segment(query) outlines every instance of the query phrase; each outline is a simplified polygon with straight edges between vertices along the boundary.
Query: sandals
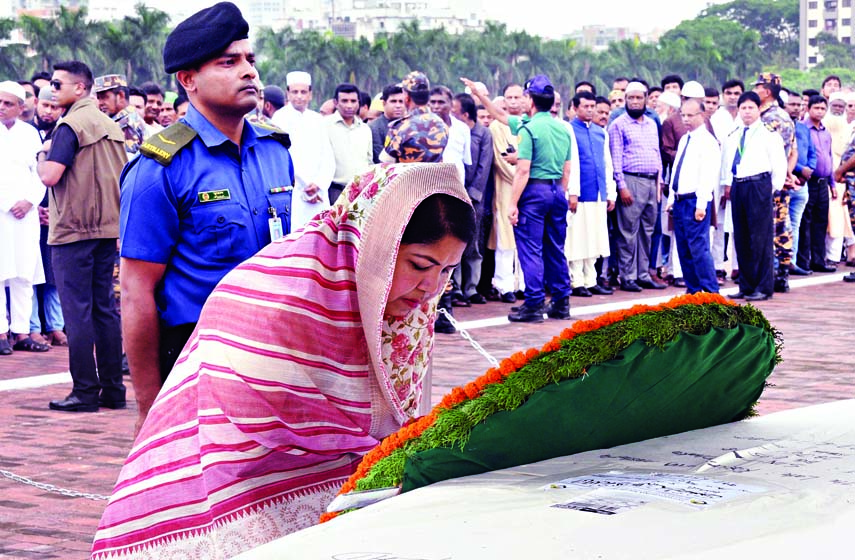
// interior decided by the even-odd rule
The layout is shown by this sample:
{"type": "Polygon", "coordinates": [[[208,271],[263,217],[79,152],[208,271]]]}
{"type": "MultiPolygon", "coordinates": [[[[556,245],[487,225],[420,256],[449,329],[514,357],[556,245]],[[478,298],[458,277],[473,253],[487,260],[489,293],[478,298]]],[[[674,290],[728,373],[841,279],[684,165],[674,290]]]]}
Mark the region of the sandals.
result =
{"type": "Polygon", "coordinates": [[[38,352],[46,352],[50,350],[50,346],[36,342],[31,337],[27,336],[26,338],[16,341],[12,348],[15,351],[38,352]]]}
{"type": "Polygon", "coordinates": [[[52,332],[47,335],[53,346],[68,346],[68,342],[67,337],[62,330],[58,330],[52,332]]]}

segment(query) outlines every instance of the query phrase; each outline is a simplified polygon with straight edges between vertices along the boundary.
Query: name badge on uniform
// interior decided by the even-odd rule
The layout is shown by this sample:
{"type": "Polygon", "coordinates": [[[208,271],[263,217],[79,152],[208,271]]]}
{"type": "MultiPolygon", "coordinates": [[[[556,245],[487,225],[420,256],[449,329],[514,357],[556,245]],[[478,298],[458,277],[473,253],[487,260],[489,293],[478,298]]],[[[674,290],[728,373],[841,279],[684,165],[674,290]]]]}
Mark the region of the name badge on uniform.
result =
{"type": "Polygon", "coordinates": [[[268,210],[272,217],[268,221],[271,243],[276,241],[284,236],[283,230],[282,221],[277,215],[276,209],[271,206],[268,210]]]}
{"type": "Polygon", "coordinates": [[[204,203],[227,200],[230,200],[231,197],[229,189],[221,189],[223,190],[204,191],[198,193],[198,199],[200,203],[204,203]]]}
{"type": "Polygon", "coordinates": [[[269,194],[276,194],[286,192],[290,192],[293,190],[293,186],[288,185],[290,186],[284,186],[274,187],[269,189],[269,194]]]}

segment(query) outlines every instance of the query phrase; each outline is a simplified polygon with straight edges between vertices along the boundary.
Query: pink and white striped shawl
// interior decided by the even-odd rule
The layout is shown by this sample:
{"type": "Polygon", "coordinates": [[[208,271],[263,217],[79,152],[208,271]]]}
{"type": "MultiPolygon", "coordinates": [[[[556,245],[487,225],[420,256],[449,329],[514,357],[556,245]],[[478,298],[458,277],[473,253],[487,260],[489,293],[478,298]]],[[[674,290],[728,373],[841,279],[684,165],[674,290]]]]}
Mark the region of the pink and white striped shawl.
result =
{"type": "Polygon", "coordinates": [[[431,394],[425,378],[432,344],[435,302],[394,321],[383,317],[401,236],[416,206],[430,194],[444,193],[469,201],[451,164],[379,165],[350,185],[334,206],[296,232],[262,250],[226,276],[207,301],[195,331],[156,400],[122,470],[95,537],[92,554],[94,559],[141,558],[226,558],[315,523],[344,480],[355,470],[361,456],[417,412],[421,399],[431,394]]]}

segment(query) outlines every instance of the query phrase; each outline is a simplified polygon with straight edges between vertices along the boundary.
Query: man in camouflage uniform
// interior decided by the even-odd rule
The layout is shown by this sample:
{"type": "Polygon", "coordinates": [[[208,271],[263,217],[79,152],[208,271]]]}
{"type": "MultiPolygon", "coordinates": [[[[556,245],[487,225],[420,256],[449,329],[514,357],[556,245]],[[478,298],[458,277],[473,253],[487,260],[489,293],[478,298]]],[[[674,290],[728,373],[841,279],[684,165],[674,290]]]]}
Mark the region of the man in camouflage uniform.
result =
{"type": "Polygon", "coordinates": [[[129,91],[126,78],[116,73],[97,77],[94,83],[93,90],[97,97],[99,109],[113,119],[122,129],[125,139],[125,149],[129,156],[135,155],[143,141],[144,132],[144,122],[142,118],[129,104],[129,91]]]}
{"type": "MultiPolygon", "coordinates": [[[[421,72],[412,70],[400,84],[404,93],[407,114],[403,117],[389,122],[384,148],[379,155],[380,162],[399,162],[403,163],[422,162],[441,162],[444,150],[448,142],[449,128],[441,117],[431,112],[428,106],[430,87],[429,79],[421,72]]],[[[450,334],[456,332],[455,326],[444,315],[438,314],[435,324],[435,332],[450,334]]],[[[450,277],[444,294],[440,299],[438,307],[452,315],[452,302],[451,295],[452,285],[450,277]]]]}
{"type": "Polygon", "coordinates": [[[422,72],[414,71],[408,74],[401,84],[405,94],[407,113],[404,117],[390,122],[384,148],[380,155],[381,162],[398,162],[402,163],[421,162],[441,162],[444,149],[448,141],[448,127],[439,116],[431,112],[427,105],[429,100],[430,84],[426,76],[422,72]]]}
{"type": "MultiPolygon", "coordinates": [[[[792,173],[798,154],[794,149],[795,125],[787,113],[777,102],[781,87],[780,76],[766,72],[760,74],[755,84],[754,91],[760,97],[761,103],[760,107],[761,119],[767,129],[781,135],[784,145],[785,155],[788,161],[788,175],[792,173]]],[[[792,234],[789,222],[789,204],[791,181],[789,177],[783,189],[775,193],[773,198],[774,208],[774,234],[775,256],[777,263],[774,287],[775,292],[789,292],[788,282],[789,270],[792,258],[792,234]]]]}
{"type": "MultiPolygon", "coordinates": [[[[847,203],[849,211],[850,223],[855,229],[855,135],[853,135],[841,156],[840,165],[834,172],[834,180],[837,184],[842,182],[846,184],[846,191],[845,196],[848,198],[847,203]]],[[[846,282],[855,283],[855,271],[842,278],[846,282]]]]}

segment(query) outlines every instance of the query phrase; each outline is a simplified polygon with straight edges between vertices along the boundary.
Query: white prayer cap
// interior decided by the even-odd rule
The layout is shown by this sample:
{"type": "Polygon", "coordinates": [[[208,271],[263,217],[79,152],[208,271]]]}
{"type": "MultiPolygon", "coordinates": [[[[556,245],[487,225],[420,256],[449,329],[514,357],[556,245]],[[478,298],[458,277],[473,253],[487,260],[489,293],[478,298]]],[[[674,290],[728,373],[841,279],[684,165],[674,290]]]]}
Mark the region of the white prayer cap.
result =
{"type": "Polygon", "coordinates": [[[693,80],[685,83],[681,90],[681,96],[688,98],[705,98],[705,91],[703,86],[698,82],[693,80]]]}
{"type": "Polygon", "coordinates": [[[789,96],[787,92],[783,90],[781,90],[779,94],[779,97],[782,103],[787,104],[789,100],[789,96]]]}
{"type": "Polygon", "coordinates": [[[845,92],[845,100],[849,103],[855,102],[855,92],[845,92]]]}
{"type": "Polygon", "coordinates": [[[16,82],[12,81],[4,81],[0,83],[0,92],[10,94],[16,97],[22,101],[26,100],[26,92],[22,86],[16,82]]]}
{"type": "MultiPolygon", "coordinates": [[[[481,82],[474,82],[475,89],[484,96],[488,96],[489,94],[488,90],[485,84],[481,82]]],[[[464,90],[464,92],[471,95],[473,93],[471,89],[467,86],[464,90]]]]}
{"type": "Polygon", "coordinates": [[[680,109],[681,102],[680,98],[675,92],[668,90],[670,91],[663,91],[660,95],[658,99],[658,103],[662,103],[676,109],[680,109]]]}
{"type": "Polygon", "coordinates": [[[625,93],[627,94],[633,92],[638,92],[647,93],[647,89],[642,83],[638,82],[631,82],[626,86],[625,93]]]}
{"type": "Polygon", "coordinates": [[[835,101],[846,101],[846,97],[844,93],[839,91],[831,94],[829,101],[829,103],[835,101]]]}
{"type": "Polygon", "coordinates": [[[299,85],[307,85],[312,86],[312,81],[311,76],[308,72],[300,71],[289,72],[286,76],[286,86],[301,84],[299,85]]]}

